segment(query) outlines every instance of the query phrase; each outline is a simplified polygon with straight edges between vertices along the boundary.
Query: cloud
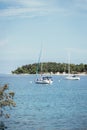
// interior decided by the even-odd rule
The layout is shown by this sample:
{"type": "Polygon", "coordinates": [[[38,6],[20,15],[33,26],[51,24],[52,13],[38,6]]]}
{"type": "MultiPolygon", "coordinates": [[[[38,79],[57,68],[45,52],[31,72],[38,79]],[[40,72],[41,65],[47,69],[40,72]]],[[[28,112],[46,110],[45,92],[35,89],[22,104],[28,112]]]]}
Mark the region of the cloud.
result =
{"type": "Polygon", "coordinates": [[[21,16],[25,17],[26,16],[30,17],[35,16],[40,16],[47,15],[53,12],[57,12],[61,13],[59,12],[64,12],[64,9],[62,8],[55,8],[55,2],[57,1],[53,2],[53,0],[49,2],[48,0],[44,1],[45,0],[31,0],[33,1],[29,0],[7,0],[9,1],[5,0],[0,0],[1,5],[0,8],[1,6],[0,13],[0,17],[6,17],[6,16],[8,17],[21,16]]]}
{"type": "Polygon", "coordinates": [[[0,47],[5,46],[7,43],[8,45],[8,40],[6,39],[4,40],[0,40],[0,47]]]}
{"type": "Polygon", "coordinates": [[[38,0],[32,0],[34,1],[28,0],[18,0],[20,1],[15,1],[22,5],[28,7],[40,7],[44,5],[45,5],[45,3],[38,0]]]}
{"type": "Polygon", "coordinates": [[[56,13],[59,14],[57,13],[61,14],[60,13],[65,15],[69,15],[77,13],[80,13],[82,11],[87,11],[87,0],[72,0],[74,1],[66,0],[67,1],[61,0],[51,0],[49,3],[49,0],[31,0],[33,1],[29,0],[0,0],[0,17],[12,17],[16,16],[29,17],[36,16],[47,15],[52,13],[56,13]]]}
{"type": "Polygon", "coordinates": [[[16,0],[11,0],[13,1],[9,0],[8,1],[4,0],[3,1],[1,0],[0,1],[1,3],[2,1],[1,5],[2,3],[2,6],[0,6],[1,7],[0,12],[0,16],[6,17],[7,16],[11,16],[9,17],[16,16],[29,16],[33,15],[33,16],[37,15],[41,15],[41,12],[43,15],[43,13],[47,11],[48,10],[43,7],[45,7],[45,3],[43,2],[38,1],[36,0],[37,1],[33,0],[34,1],[28,0],[18,0],[20,1],[16,0]]]}

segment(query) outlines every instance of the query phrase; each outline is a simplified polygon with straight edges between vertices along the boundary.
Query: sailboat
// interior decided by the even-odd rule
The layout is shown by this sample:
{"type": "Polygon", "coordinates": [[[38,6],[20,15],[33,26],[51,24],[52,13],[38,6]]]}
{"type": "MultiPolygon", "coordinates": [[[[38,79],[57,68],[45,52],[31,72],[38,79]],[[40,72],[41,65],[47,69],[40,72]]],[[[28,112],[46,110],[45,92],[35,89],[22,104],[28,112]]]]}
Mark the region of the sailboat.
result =
{"type": "Polygon", "coordinates": [[[47,74],[47,76],[42,74],[42,63],[40,63],[41,53],[40,51],[39,61],[38,59],[37,69],[36,73],[37,77],[35,81],[36,84],[52,84],[53,82],[52,76],[48,76],[47,74]],[[41,70],[41,74],[38,74],[40,73],[38,72],[40,68],[41,70]]]}
{"type": "Polygon", "coordinates": [[[40,76],[40,77],[36,79],[35,83],[40,84],[52,84],[53,81],[51,76],[40,76]]]}
{"type": "Polygon", "coordinates": [[[69,74],[66,78],[66,79],[71,80],[80,80],[80,77],[78,75],[74,74],[73,75],[69,74]]]}
{"type": "Polygon", "coordinates": [[[80,80],[80,77],[79,76],[75,74],[71,74],[70,71],[70,57],[69,57],[68,70],[68,76],[65,78],[68,80],[80,80]]]}

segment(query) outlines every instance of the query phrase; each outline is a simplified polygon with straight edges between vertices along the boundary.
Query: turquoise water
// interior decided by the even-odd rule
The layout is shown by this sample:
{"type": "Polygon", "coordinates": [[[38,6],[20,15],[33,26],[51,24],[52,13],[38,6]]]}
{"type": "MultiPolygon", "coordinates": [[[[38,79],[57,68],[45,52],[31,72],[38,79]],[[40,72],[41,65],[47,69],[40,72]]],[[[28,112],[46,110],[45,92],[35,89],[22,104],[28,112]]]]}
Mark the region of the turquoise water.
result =
{"type": "Polygon", "coordinates": [[[34,83],[35,75],[0,75],[0,85],[7,83],[9,84],[9,89],[14,91],[15,93],[15,97],[14,99],[17,105],[17,106],[9,111],[9,108],[8,111],[10,112],[11,116],[8,120],[4,119],[5,123],[8,127],[7,130],[87,130],[87,76],[81,76],[81,79],[76,81],[65,80],[65,76],[53,76],[54,81],[52,85],[44,85],[36,84],[34,83]]]}

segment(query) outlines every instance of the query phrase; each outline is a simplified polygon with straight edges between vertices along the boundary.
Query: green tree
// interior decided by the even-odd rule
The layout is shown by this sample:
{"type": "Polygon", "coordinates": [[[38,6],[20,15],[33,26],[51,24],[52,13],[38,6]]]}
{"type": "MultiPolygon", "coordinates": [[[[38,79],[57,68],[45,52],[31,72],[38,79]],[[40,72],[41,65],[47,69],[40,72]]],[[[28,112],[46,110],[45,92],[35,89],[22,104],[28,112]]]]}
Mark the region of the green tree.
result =
{"type": "MultiPolygon", "coordinates": [[[[4,108],[8,107],[11,108],[16,106],[16,104],[13,100],[14,94],[15,96],[14,92],[10,92],[6,91],[8,90],[8,86],[6,83],[4,86],[0,87],[0,118],[4,116],[5,118],[9,118],[10,116],[10,114],[6,113],[7,112],[3,110],[7,110],[4,108]]],[[[0,130],[4,130],[5,128],[5,126],[3,122],[1,120],[0,123],[0,130]]]]}
{"type": "MultiPolygon", "coordinates": [[[[64,72],[68,73],[68,64],[64,63],[49,62],[42,62],[44,63],[39,63],[39,65],[36,63],[27,65],[20,67],[19,66],[16,70],[12,71],[13,75],[14,73],[19,74],[27,73],[30,74],[36,74],[36,72],[41,73],[41,72],[44,73],[49,73],[53,72],[55,74],[57,72],[63,73],[64,72]],[[42,65],[42,69],[41,71],[41,67],[42,65]]],[[[70,69],[71,73],[73,73],[86,72],[87,74],[87,64],[85,64],[85,65],[81,63],[82,64],[77,65],[73,64],[70,64],[70,69]]]]}

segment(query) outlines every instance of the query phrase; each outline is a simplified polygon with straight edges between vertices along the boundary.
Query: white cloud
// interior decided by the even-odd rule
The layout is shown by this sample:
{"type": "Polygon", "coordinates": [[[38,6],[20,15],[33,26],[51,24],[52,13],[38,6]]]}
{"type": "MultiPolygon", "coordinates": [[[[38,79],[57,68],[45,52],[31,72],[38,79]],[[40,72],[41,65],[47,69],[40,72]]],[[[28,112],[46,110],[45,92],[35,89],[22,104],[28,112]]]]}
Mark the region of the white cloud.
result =
{"type": "Polygon", "coordinates": [[[0,16],[4,16],[2,17],[8,16],[12,17],[17,16],[27,17],[28,15],[28,17],[37,16],[46,15],[52,13],[60,13],[65,15],[69,15],[73,14],[78,13],[81,11],[87,11],[87,0],[75,0],[71,1],[67,0],[65,3],[64,0],[60,1],[62,0],[51,0],[50,2],[47,0],[31,0],[33,1],[29,0],[0,0],[0,2],[2,2],[7,5],[5,9],[4,5],[2,10],[1,8],[0,11],[0,16]],[[12,4],[7,4],[10,3],[12,4]]]}
{"type": "Polygon", "coordinates": [[[0,40],[0,47],[5,46],[8,42],[8,40],[6,39],[4,40],[0,40]]]}
{"type": "Polygon", "coordinates": [[[38,0],[32,0],[34,1],[28,0],[18,0],[20,1],[15,1],[22,5],[28,7],[40,7],[44,5],[45,3],[38,0]]]}
{"type": "Polygon", "coordinates": [[[55,3],[53,0],[49,2],[48,0],[47,1],[41,0],[31,0],[33,1],[29,0],[7,0],[9,1],[5,0],[0,0],[1,1],[9,6],[6,6],[5,10],[3,6],[3,8],[0,12],[0,16],[5,16],[3,17],[8,16],[25,16],[23,17],[27,16],[29,17],[34,16],[38,16],[45,15],[49,14],[53,12],[63,13],[65,10],[65,9],[61,7],[62,8],[58,7],[55,7],[53,3],[55,3]],[[8,3],[10,3],[11,2],[10,6],[8,3]],[[12,3],[13,1],[13,5],[12,3]]]}
{"type": "MultiPolygon", "coordinates": [[[[20,1],[16,0],[15,1],[15,7],[11,4],[12,5],[7,6],[4,10],[4,6],[3,9],[0,10],[0,16],[5,16],[3,17],[8,16],[30,16],[31,18],[32,14],[34,16],[41,15],[42,12],[42,16],[44,12],[48,11],[49,10],[45,7],[45,3],[44,2],[40,2],[36,0],[35,2],[34,0],[32,1],[28,0],[30,1],[27,0],[23,1],[25,0],[18,0],[20,1]]],[[[4,3],[7,3],[7,1],[5,0],[4,1],[4,3]]],[[[10,1],[11,0],[8,0],[9,3],[10,1]]],[[[14,0],[12,1],[10,2],[14,2],[14,0]]]]}

